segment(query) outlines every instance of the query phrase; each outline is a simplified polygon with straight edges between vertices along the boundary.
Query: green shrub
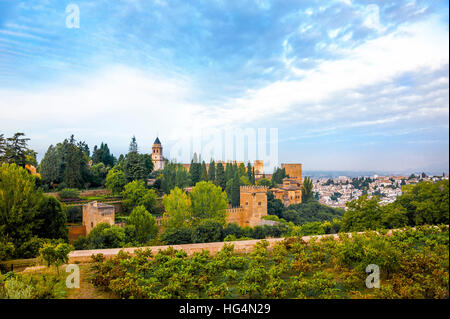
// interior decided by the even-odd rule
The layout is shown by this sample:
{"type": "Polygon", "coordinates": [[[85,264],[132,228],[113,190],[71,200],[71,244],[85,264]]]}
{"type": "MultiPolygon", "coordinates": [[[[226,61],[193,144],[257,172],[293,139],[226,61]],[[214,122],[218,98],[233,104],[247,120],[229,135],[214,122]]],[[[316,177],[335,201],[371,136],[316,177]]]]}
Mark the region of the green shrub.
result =
{"type": "Polygon", "coordinates": [[[58,192],[58,196],[62,199],[76,199],[80,198],[80,194],[79,190],[70,188],[64,188],[58,192]]]}

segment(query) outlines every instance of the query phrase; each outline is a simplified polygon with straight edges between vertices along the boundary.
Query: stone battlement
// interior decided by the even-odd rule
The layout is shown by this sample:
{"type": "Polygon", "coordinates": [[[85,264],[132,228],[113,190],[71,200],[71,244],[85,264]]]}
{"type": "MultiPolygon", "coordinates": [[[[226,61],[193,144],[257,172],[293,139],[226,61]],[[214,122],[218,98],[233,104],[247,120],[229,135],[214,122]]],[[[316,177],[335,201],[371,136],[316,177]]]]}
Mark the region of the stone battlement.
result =
{"type": "Polygon", "coordinates": [[[259,192],[264,192],[264,193],[268,191],[268,187],[264,186],[241,186],[240,189],[241,193],[244,192],[256,192],[261,193],[259,192]]]}
{"type": "Polygon", "coordinates": [[[237,207],[233,208],[229,208],[225,211],[227,211],[227,213],[232,214],[236,214],[243,213],[243,208],[241,207],[237,207]]]}

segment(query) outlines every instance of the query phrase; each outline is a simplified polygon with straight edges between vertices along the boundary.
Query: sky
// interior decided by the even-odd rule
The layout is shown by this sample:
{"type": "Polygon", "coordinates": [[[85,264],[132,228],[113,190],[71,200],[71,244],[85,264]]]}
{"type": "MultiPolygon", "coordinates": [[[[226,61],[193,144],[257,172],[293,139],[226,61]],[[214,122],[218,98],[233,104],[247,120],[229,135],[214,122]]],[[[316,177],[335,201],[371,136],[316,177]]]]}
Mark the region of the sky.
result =
{"type": "Polygon", "coordinates": [[[183,162],[189,159],[170,155],[170,151],[183,140],[193,144],[199,133],[207,136],[213,130],[277,128],[277,158],[280,163],[302,163],[304,170],[360,170],[449,172],[449,30],[448,1],[369,1],[341,0],[337,1],[279,0],[120,0],[76,1],[36,0],[32,1],[0,0],[0,132],[7,136],[23,131],[30,139],[29,146],[38,152],[38,160],[43,157],[49,145],[60,142],[74,134],[77,140],[86,141],[90,147],[105,142],[116,156],[127,152],[131,137],[135,135],[141,152],[150,153],[153,142],[158,134],[167,157],[183,162]],[[79,8],[79,28],[73,28],[72,10],[66,11],[68,4],[79,8]]]}

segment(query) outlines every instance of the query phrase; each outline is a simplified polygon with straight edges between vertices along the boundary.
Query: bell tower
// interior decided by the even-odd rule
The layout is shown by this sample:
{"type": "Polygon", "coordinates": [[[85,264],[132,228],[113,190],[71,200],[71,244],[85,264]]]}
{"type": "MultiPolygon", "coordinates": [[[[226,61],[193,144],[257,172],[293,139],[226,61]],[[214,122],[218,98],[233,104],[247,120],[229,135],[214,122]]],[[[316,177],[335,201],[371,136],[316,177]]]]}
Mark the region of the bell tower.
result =
{"type": "Polygon", "coordinates": [[[153,163],[154,163],[154,170],[160,170],[164,168],[164,164],[163,149],[160,141],[158,136],[154,142],[152,149],[152,155],[151,155],[153,163]]]}

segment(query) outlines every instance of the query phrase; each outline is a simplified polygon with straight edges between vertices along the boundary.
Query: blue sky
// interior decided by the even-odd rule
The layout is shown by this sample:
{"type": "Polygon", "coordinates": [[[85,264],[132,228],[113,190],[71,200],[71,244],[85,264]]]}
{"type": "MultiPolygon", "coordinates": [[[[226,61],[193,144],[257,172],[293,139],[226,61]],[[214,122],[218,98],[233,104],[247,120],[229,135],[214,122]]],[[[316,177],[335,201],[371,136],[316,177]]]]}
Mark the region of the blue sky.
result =
{"type": "Polygon", "coordinates": [[[31,139],[30,144],[42,157],[48,147],[73,134],[91,146],[106,141],[115,155],[126,152],[130,138],[134,134],[142,151],[148,153],[157,133],[167,150],[182,138],[192,136],[193,129],[232,128],[278,128],[278,157],[280,162],[302,162],[305,170],[329,170],[448,171],[449,159],[449,58],[448,1],[363,1],[219,0],[185,1],[158,0],[86,1],[22,1],[0,0],[0,131],[7,136],[21,130],[31,139]],[[72,2],[80,8],[80,28],[66,28],[66,6],[72,2]]]}

